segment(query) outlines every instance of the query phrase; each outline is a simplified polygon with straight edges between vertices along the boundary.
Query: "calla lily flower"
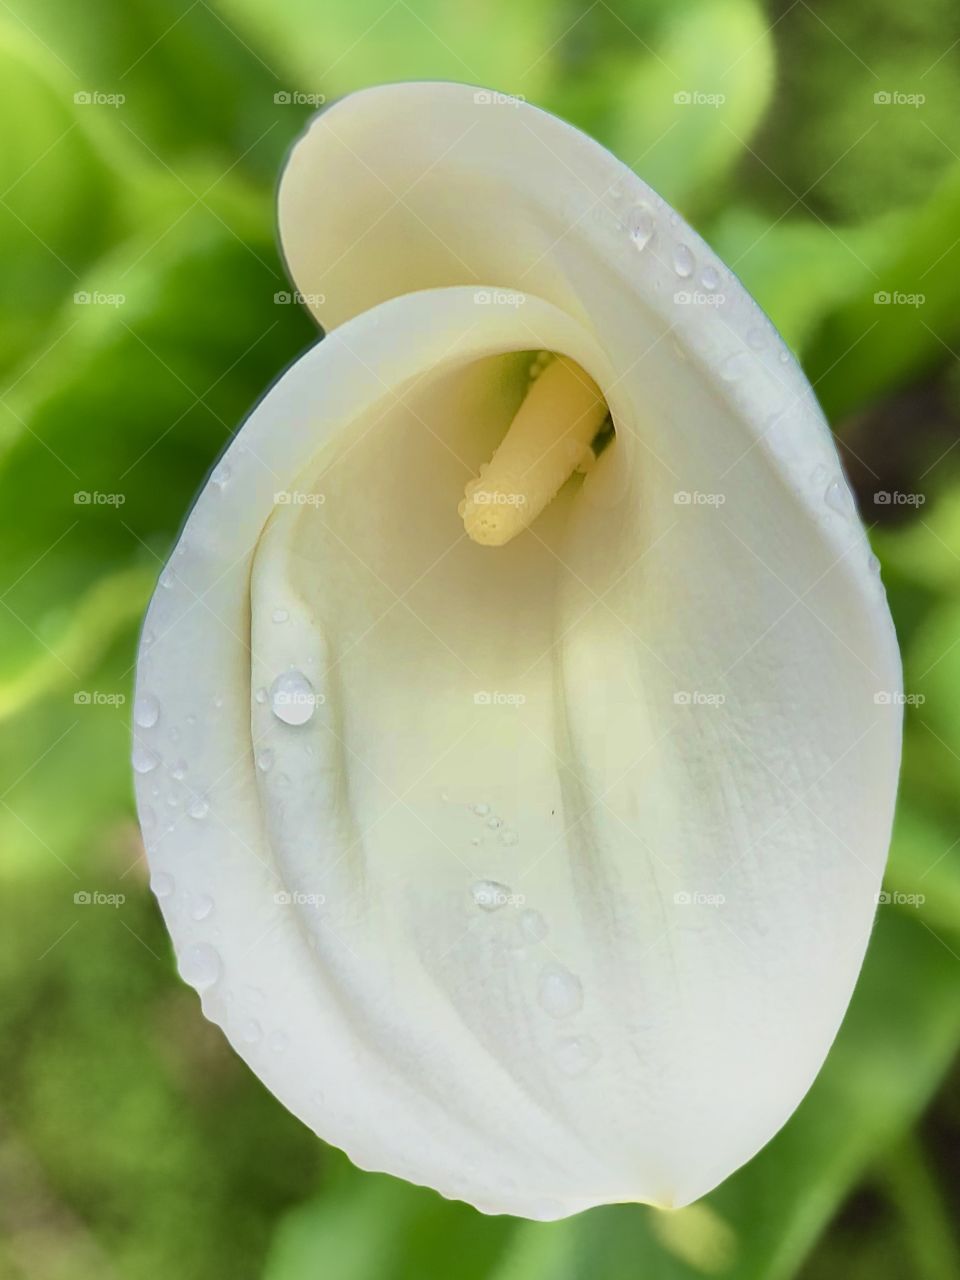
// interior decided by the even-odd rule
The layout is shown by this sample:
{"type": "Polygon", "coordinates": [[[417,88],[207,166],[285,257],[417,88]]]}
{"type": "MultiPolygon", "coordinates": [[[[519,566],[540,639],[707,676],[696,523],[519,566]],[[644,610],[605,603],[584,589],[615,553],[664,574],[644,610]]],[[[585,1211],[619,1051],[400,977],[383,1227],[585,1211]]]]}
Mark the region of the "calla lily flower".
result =
{"type": "Polygon", "coordinates": [[[868,942],[889,839],[899,761],[901,684],[897,647],[879,575],[814,393],[763,312],[700,238],[639,178],[590,138],[535,107],[463,85],[423,82],[363,90],[320,113],[291,153],[278,194],[281,241],[293,283],[327,333],[283,374],[242,426],[196,502],[151,603],[138,659],[134,768],[150,868],[183,977],[253,1071],[294,1114],[363,1168],[385,1171],[492,1212],[553,1219],[610,1201],[682,1206],[703,1195],[754,1154],[784,1124],[815,1078],[845,1012],[868,942]]]}

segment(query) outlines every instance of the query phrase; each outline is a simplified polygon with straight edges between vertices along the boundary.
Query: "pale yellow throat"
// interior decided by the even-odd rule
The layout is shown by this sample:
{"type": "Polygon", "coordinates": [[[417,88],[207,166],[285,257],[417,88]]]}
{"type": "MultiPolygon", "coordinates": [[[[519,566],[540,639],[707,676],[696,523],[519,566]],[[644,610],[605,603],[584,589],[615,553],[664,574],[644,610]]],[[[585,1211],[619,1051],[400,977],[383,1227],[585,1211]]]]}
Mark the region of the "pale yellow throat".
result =
{"type": "Polygon", "coordinates": [[[498,546],[506,544],[538,517],[577,468],[585,469],[593,459],[592,445],[607,418],[608,408],[600,389],[578,364],[563,355],[552,358],[533,381],[504,438],[490,461],[467,486],[459,509],[467,535],[481,545],[498,546]]]}

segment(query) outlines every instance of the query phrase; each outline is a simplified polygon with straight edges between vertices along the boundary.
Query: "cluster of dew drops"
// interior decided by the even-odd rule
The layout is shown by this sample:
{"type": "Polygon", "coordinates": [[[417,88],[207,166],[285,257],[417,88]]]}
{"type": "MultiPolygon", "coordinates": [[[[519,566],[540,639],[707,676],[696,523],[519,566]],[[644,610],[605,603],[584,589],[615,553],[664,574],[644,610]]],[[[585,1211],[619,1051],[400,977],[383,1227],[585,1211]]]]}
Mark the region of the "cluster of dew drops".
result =
{"type": "MultiPolygon", "coordinates": [[[[823,463],[816,465],[811,475],[811,481],[828,510],[848,522],[854,514],[854,505],[848,486],[841,476],[833,475],[823,463]]],[[[775,338],[773,327],[756,325],[747,332],[743,351],[735,352],[726,358],[719,370],[723,381],[734,382],[746,374],[750,367],[750,356],[760,354],[775,338]]],[[[653,251],[658,231],[656,215],[648,205],[641,203],[634,208],[626,221],[629,238],[638,252],[653,251]]],[[[671,263],[673,271],[679,280],[687,280],[693,277],[697,269],[696,257],[688,245],[675,240],[672,248],[671,263]]],[[[708,294],[714,294],[721,286],[722,276],[717,267],[707,262],[700,271],[699,283],[708,294]]],[[[784,425],[787,414],[781,411],[770,418],[765,433],[774,444],[784,425]]],[[[879,576],[880,562],[874,554],[868,553],[867,563],[872,575],[879,576]]],[[[778,354],[778,361],[783,365],[789,364],[790,354],[782,344],[778,354]]],[[[670,223],[675,228],[680,224],[679,215],[670,214],[670,223]]],[[[675,347],[683,358],[686,352],[675,347]]]]}
{"type": "MultiPolygon", "coordinates": [[[[501,912],[504,908],[519,909],[517,924],[523,943],[536,945],[545,941],[550,928],[541,912],[524,905],[523,895],[514,894],[509,885],[493,879],[479,879],[470,886],[470,895],[475,908],[486,914],[501,912]]],[[[537,1002],[542,1012],[551,1019],[560,1022],[571,1019],[582,1010],[584,1002],[583,986],[579,977],[558,963],[547,963],[541,967],[537,980],[537,1002]]],[[[584,1074],[600,1058],[600,1048],[589,1035],[569,1035],[560,1039],[554,1046],[554,1062],[564,1075],[574,1077],[584,1074]]],[[[517,845],[519,838],[516,832],[504,825],[503,819],[493,812],[490,805],[483,801],[467,806],[467,811],[490,832],[495,833],[500,844],[510,847],[517,845]]],[[[475,848],[482,844],[482,836],[476,834],[470,841],[475,848]]],[[[441,798],[448,800],[445,791],[441,798]]]]}

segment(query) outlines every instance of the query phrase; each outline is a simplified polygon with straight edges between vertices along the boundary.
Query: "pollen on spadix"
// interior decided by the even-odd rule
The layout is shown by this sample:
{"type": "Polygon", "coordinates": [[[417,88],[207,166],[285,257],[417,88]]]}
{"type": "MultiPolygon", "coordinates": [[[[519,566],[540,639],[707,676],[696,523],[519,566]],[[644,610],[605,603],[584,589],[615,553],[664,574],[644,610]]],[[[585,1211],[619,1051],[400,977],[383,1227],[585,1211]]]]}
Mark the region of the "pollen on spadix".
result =
{"type": "Polygon", "coordinates": [[[576,470],[586,470],[592,460],[590,445],[600,431],[609,411],[601,391],[581,367],[567,357],[556,356],[532,383],[492,460],[467,485],[459,510],[467,533],[477,544],[502,546],[531,524],[576,470]]]}

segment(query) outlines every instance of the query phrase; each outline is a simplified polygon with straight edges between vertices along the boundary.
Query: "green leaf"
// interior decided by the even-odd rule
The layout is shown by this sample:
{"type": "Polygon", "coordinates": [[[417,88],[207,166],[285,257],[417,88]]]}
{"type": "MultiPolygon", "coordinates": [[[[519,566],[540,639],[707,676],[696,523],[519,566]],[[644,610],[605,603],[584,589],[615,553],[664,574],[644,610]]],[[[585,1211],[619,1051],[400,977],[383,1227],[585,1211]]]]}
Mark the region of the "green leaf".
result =
{"type": "Polygon", "coordinates": [[[825,317],[872,285],[877,265],[890,256],[891,220],[840,233],[815,219],[796,218],[779,221],[754,209],[733,208],[720,216],[708,229],[706,237],[771,318],[791,349],[801,353],[825,317]]]}
{"type": "MultiPolygon", "coordinates": [[[[267,200],[250,205],[224,191],[218,204],[195,206],[174,224],[155,225],[99,264],[90,280],[90,302],[64,307],[51,329],[49,349],[36,357],[0,405],[0,532],[5,550],[0,612],[0,705],[18,706],[31,688],[51,687],[59,676],[82,688],[76,654],[102,647],[103,629],[116,611],[104,608],[97,583],[117,573],[142,583],[153,577],[207,471],[247,412],[317,330],[298,306],[274,301],[276,292],[286,299],[286,282],[276,256],[267,200]]],[[[142,586],[115,613],[120,623],[134,600],[143,605],[142,586]]]]}
{"type": "Polygon", "coordinates": [[[82,271],[101,253],[118,227],[118,181],[73,106],[66,77],[53,59],[35,50],[4,21],[0,21],[0,105],[5,119],[17,125],[7,129],[0,159],[0,265],[5,285],[5,302],[0,309],[0,364],[5,372],[36,343],[43,343],[50,318],[64,297],[72,292],[82,271]]]}
{"type": "Polygon", "coordinates": [[[774,77],[774,53],[768,18],[760,6],[748,0],[705,0],[701,4],[679,8],[648,50],[639,53],[626,35],[623,41],[633,56],[620,58],[618,65],[607,68],[613,107],[604,142],[667,199],[685,211],[717,201],[718,186],[743,154],[770,101],[774,77]]]}
{"type": "Polygon", "coordinates": [[[217,7],[227,21],[265,52],[264,56],[304,92],[336,96],[362,87],[398,80],[440,79],[471,83],[536,98],[549,68],[551,50],[567,24],[557,25],[555,8],[545,0],[487,0],[483,3],[448,4],[443,0],[418,0],[417,4],[384,5],[381,0],[355,0],[349,5],[318,5],[311,0],[290,0],[280,9],[266,7],[258,0],[218,0],[217,7]]]}
{"type": "Polygon", "coordinates": [[[75,116],[95,122],[103,132],[105,145],[130,148],[145,163],[157,153],[159,163],[178,163],[186,156],[215,160],[217,176],[236,166],[272,178],[286,145],[281,127],[290,119],[290,108],[277,108],[273,94],[286,87],[275,69],[207,4],[178,0],[98,0],[95,21],[87,9],[68,0],[5,0],[3,8],[31,46],[55,60],[70,92],[66,100],[72,103],[73,93],[90,94],[94,101],[76,106],[75,116]],[[116,106],[108,100],[118,94],[123,100],[116,106]]]}
{"type": "Polygon", "coordinates": [[[956,236],[960,215],[960,167],[954,166],[940,183],[925,206],[912,212],[885,265],[852,299],[826,320],[807,356],[807,370],[828,413],[834,420],[875,400],[953,358],[960,333],[960,314],[955,303],[960,282],[960,239],[956,236]]]}
{"type": "Polygon", "coordinates": [[[512,1225],[507,1218],[485,1218],[464,1204],[446,1201],[435,1193],[383,1175],[363,1174],[351,1168],[342,1170],[340,1186],[295,1210],[280,1224],[263,1280],[301,1280],[327,1273],[339,1280],[405,1280],[412,1276],[448,1275],[452,1258],[456,1259],[457,1280],[487,1280],[495,1257],[512,1225]]]}

